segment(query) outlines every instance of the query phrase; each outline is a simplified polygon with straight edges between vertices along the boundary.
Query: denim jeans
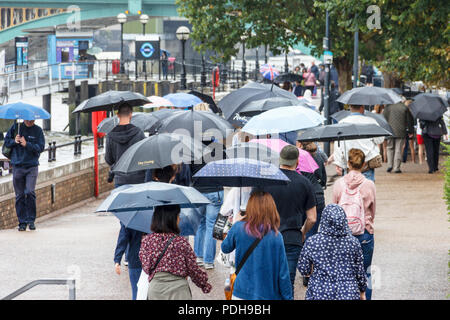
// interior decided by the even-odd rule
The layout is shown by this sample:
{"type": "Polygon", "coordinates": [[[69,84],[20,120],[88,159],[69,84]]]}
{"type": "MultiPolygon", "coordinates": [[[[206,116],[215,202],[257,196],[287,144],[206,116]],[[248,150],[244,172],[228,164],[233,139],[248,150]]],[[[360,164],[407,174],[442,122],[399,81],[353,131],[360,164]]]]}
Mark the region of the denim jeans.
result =
{"type": "MultiPolygon", "coordinates": [[[[125,252],[125,260],[123,261],[128,262],[128,256],[129,246],[128,244],[125,252]]],[[[118,188],[122,186],[124,184],[119,184],[115,183],[114,186],[114,188],[118,188]]]]}
{"type": "Polygon", "coordinates": [[[312,228],[308,231],[306,235],[306,239],[313,235],[315,235],[318,231],[320,223],[321,215],[322,212],[325,206],[325,203],[323,202],[317,202],[316,209],[316,222],[312,228]]]}
{"type": "Polygon", "coordinates": [[[297,267],[300,254],[302,247],[298,245],[285,244],[285,249],[288,265],[291,283],[292,289],[292,294],[294,297],[294,286],[297,267]]]}
{"type": "Polygon", "coordinates": [[[194,241],[194,251],[196,256],[203,259],[204,263],[213,264],[216,253],[216,241],[213,237],[213,227],[223,201],[223,191],[218,191],[216,192],[202,194],[212,202],[208,205],[204,205],[196,209],[201,217],[200,224],[198,227],[194,241]]]}
{"type": "Polygon", "coordinates": [[[366,292],[366,298],[367,300],[371,300],[372,293],[371,276],[370,267],[372,263],[372,259],[374,250],[374,235],[369,233],[366,229],[364,233],[364,234],[356,236],[356,237],[359,241],[360,242],[363,253],[364,259],[364,268],[366,271],[368,282],[368,286],[366,292]]]}
{"type": "Polygon", "coordinates": [[[15,192],[16,198],[15,204],[17,217],[18,217],[19,225],[20,226],[26,225],[34,222],[36,218],[36,200],[35,187],[38,175],[38,166],[27,168],[17,167],[13,167],[13,184],[15,192]]]}
{"type": "Polygon", "coordinates": [[[141,274],[142,268],[130,268],[128,269],[129,273],[130,282],[132,290],[132,300],[136,300],[138,287],[137,288],[137,284],[139,280],[141,274]]]}
{"type": "Polygon", "coordinates": [[[375,173],[374,169],[370,169],[362,173],[366,178],[373,181],[374,183],[375,181],[375,173]]]}

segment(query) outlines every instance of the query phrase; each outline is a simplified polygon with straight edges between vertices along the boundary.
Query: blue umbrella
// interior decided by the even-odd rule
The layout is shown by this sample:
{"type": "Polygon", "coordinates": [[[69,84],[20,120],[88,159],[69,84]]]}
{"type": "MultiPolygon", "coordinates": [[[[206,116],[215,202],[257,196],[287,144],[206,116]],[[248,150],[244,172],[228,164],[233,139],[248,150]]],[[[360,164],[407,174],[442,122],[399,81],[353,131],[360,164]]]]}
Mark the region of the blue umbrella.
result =
{"type": "Polygon", "coordinates": [[[325,119],[317,112],[302,106],[289,106],[287,107],[281,107],[269,110],[251,118],[248,122],[242,129],[242,131],[255,135],[262,135],[295,131],[315,127],[322,124],[325,119]]]}
{"type": "Polygon", "coordinates": [[[233,158],[229,159],[215,161],[208,163],[193,176],[195,182],[199,185],[224,186],[235,187],[250,187],[252,186],[259,187],[271,185],[285,185],[290,181],[284,173],[277,167],[269,163],[248,158],[233,158]]]}
{"type": "MultiPolygon", "coordinates": [[[[153,216],[153,209],[148,209],[146,210],[118,211],[113,213],[124,225],[127,228],[132,229],[146,233],[151,233],[150,228],[153,216]]],[[[195,235],[201,219],[201,216],[198,211],[191,208],[182,208],[180,214],[180,222],[179,226],[180,230],[180,235],[185,236],[191,235],[195,235]]]]}
{"type": "Polygon", "coordinates": [[[200,98],[192,94],[182,93],[174,93],[163,96],[162,97],[170,101],[174,104],[175,107],[181,108],[185,108],[192,107],[198,104],[203,102],[200,98]]]}
{"type": "Polygon", "coordinates": [[[171,205],[177,204],[183,207],[191,207],[204,204],[208,204],[211,202],[194,188],[182,186],[178,185],[151,181],[153,182],[131,185],[124,185],[112,191],[112,192],[97,209],[96,212],[108,212],[127,211],[151,209],[156,206],[171,205]]]}
{"type": "Polygon", "coordinates": [[[17,103],[12,103],[0,106],[0,118],[5,119],[15,119],[13,120],[20,119],[27,120],[46,119],[50,119],[51,115],[47,111],[42,108],[22,102],[15,102],[17,103]]]}

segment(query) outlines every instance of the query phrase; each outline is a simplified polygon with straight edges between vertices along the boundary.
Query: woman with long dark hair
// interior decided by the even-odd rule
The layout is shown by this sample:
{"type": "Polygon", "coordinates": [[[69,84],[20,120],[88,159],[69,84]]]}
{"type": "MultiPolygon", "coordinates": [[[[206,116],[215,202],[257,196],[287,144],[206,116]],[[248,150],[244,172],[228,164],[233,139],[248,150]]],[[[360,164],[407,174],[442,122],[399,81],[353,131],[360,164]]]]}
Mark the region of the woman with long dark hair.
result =
{"type": "Polygon", "coordinates": [[[233,294],[233,299],[260,300],[289,300],[293,299],[287,260],[282,236],[278,229],[280,225],[280,218],[274,200],[269,193],[261,191],[254,191],[248,201],[244,218],[240,221],[234,223],[223,242],[221,248],[224,253],[230,253],[235,249],[235,262],[237,267],[249,248],[258,240],[256,246],[247,259],[235,279],[233,294]]]}

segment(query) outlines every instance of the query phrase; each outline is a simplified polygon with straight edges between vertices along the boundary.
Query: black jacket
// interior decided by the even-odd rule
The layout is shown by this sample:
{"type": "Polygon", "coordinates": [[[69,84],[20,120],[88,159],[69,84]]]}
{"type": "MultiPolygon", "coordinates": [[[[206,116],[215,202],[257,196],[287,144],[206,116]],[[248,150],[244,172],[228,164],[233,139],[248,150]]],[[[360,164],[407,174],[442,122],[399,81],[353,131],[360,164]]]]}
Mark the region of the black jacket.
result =
{"type": "Polygon", "coordinates": [[[440,136],[448,134],[447,130],[446,125],[443,119],[443,117],[442,117],[437,120],[433,122],[434,121],[430,121],[420,120],[419,123],[423,131],[423,134],[426,134],[430,136],[440,136]]]}
{"type": "MultiPolygon", "coordinates": [[[[112,168],[126,150],[135,143],[145,138],[144,132],[132,124],[125,125],[117,125],[111,132],[107,134],[106,141],[106,146],[105,159],[106,163],[112,167],[112,168]]],[[[114,178],[114,182],[116,185],[144,183],[145,178],[145,171],[139,171],[137,172],[128,174],[116,173],[114,178]]]]}

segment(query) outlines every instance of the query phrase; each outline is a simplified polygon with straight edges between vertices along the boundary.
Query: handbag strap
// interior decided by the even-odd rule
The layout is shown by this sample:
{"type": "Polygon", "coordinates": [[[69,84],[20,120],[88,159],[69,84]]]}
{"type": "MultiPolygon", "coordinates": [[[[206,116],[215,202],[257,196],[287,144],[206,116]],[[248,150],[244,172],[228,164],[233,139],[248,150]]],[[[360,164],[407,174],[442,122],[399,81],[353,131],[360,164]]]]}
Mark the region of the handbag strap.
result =
{"type": "Polygon", "coordinates": [[[176,236],[172,236],[168,241],[164,249],[158,259],[155,265],[149,272],[150,275],[157,267],[159,263],[163,257],[169,246],[173,240],[176,236]]]}
{"type": "Polygon", "coordinates": [[[235,272],[236,275],[238,275],[238,274],[242,268],[244,264],[252,252],[256,247],[262,239],[257,238],[252,244],[249,248],[244,255],[243,259],[242,259],[237,268],[235,272]]]}

